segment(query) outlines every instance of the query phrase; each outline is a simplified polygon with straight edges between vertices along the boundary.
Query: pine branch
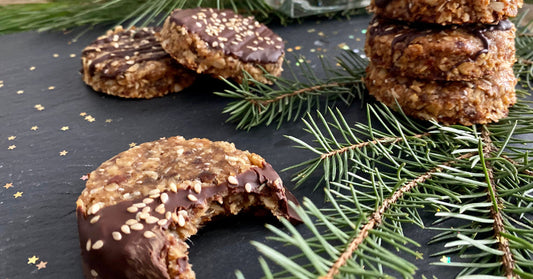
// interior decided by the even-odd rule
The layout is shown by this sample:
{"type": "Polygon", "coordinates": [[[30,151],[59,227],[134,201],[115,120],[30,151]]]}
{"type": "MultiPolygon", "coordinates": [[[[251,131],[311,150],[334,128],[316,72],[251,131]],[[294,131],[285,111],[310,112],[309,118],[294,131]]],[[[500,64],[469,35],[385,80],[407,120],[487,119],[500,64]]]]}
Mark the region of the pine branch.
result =
{"type": "Polygon", "coordinates": [[[274,84],[273,88],[253,79],[248,73],[244,72],[244,79],[242,84],[236,84],[226,81],[230,88],[222,92],[216,92],[217,95],[238,100],[228,104],[222,112],[230,114],[227,122],[237,122],[237,129],[249,129],[261,124],[269,125],[276,122],[278,127],[287,121],[296,121],[306,114],[315,109],[320,110],[327,107],[334,106],[337,101],[349,105],[356,96],[362,97],[364,88],[361,78],[363,76],[367,61],[361,58],[356,53],[346,52],[341,68],[331,66],[322,61],[323,70],[326,74],[326,78],[320,79],[315,75],[315,70],[310,67],[303,57],[296,58],[301,76],[295,74],[293,65],[286,63],[284,67],[292,74],[293,81],[282,77],[276,77],[266,74],[267,78],[274,84]]]}
{"type": "MultiPolygon", "coordinates": [[[[381,223],[385,213],[390,207],[392,205],[398,202],[398,201],[405,193],[409,192],[414,188],[430,179],[434,173],[443,171],[443,167],[442,166],[434,168],[399,188],[394,194],[382,202],[380,206],[371,216],[367,223],[362,227],[357,235],[350,243],[346,249],[329,270],[327,275],[319,278],[324,279],[333,279],[336,274],[338,274],[340,268],[345,265],[347,260],[352,257],[354,253],[363,242],[368,235],[370,230],[377,226],[381,223]]],[[[459,160],[463,160],[473,156],[476,153],[469,153],[460,156],[455,160],[444,163],[443,166],[447,166],[453,165],[453,163],[459,160]]]]}

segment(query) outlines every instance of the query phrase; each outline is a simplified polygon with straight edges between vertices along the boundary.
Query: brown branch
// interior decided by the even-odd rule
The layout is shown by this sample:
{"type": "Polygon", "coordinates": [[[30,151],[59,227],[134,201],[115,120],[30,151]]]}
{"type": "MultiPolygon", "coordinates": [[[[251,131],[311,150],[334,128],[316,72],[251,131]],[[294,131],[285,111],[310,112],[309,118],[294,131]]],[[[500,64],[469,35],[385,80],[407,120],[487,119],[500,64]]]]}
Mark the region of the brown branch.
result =
{"type": "MultiPolygon", "coordinates": [[[[338,154],[341,154],[350,150],[358,149],[372,144],[383,143],[388,143],[393,144],[397,142],[401,141],[404,139],[401,137],[386,137],[382,138],[370,141],[363,142],[349,146],[336,150],[331,151],[327,153],[321,155],[321,159],[325,159],[334,156],[338,154]]],[[[417,138],[420,138],[431,135],[429,134],[431,133],[424,133],[422,134],[418,134],[411,137],[417,138]]]]}
{"type": "Polygon", "coordinates": [[[533,65],[533,61],[528,59],[523,58],[519,58],[518,63],[529,65],[533,65]]]}
{"type": "MultiPolygon", "coordinates": [[[[519,166],[520,164],[509,157],[505,155],[501,155],[502,159],[503,158],[509,162],[516,166],[519,166]]],[[[529,170],[530,169],[526,169],[521,171],[523,172],[523,173],[527,175],[533,176],[533,171],[529,170]]]]}
{"type": "MultiPolygon", "coordinates": [[[[435,167],[424,174],[404,185],[391,196],[383,201],[382,205],[373,213],[366,224],[362,227],[357,235],[350,243],[342,254],[331,267],[326,275],[318,278],[321,279],[332,279],[339,271],[342,266],[351,258],[353,254],[363,242],[373,228],[380,224],[386,210],[400,199],[405,193],[409,192],[420,184],[431,178],[434,173],[442,171],[442,167],[435,167]]],[[[462,155],[453,160],[446,162],[441,165],[449,166],[460,160],[469,158],[477,154],[477,152],[473,152],[462,155]]]]}
{"type": "MultiPolygon", "coordinates": [[[[503,217],[498,209],[503,207],[501,200],[497,197],[496,182],[494,178],[494,171],[489,160],[486,163],[490,183],[489,186],[494,194],[498,208],[490,207],[490,214],[494,220],[493,227],[495,236],[498,241],[498,250],[503,251],[502,259],[503,267],[506,278],[510,279],[515,278],[521,278],[513,272],[515,267],[514,258],[511,252],[508,240],[501,234],[506,232],[503,222],[503,217]]],[[[483,129],[482,134],[482,138],[484,145],[483,152],[485,157],[489,157],[491,152],[496,150],[497,148],[492,142],[488,129],[483,129]]],[[[490,193],[489,198],[490,200],[490,193]]]]}
{"type": "Polygon", "coordinates": [[[310,87],[304,88],[297,90],[293,91],[293,92],[280,95],[273,99],[263,100],[257,100],[253,99],[249,101],[255,106],[262,105],[267,105],[289,97],[290,97],[305,93],[319,90],[325,88],[332,87],[336,87],[345,85],[347,84],[333,82],[335,83],[321,84],[323,85],[317,85],[310,87]]]}

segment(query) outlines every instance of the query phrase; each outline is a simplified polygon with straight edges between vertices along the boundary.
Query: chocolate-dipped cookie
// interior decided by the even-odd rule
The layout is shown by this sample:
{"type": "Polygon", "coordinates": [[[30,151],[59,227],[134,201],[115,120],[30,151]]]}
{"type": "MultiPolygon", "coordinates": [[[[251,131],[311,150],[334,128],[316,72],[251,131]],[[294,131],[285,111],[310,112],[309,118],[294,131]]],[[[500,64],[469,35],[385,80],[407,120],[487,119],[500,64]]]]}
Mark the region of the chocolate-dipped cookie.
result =
{"type": "Polygon", "coordinates": [[[267,27],[250,17],[243,17],[230,10],[218,10],[207,8],[195,8],[197,9],[174,10],[166,20],[162,29],[157,35],[164,49],[181,64],[199,73],[207,73],[219,78],[233,79],[239,82],[243,79],[243,70],[247,71],[255,79],[261,82],[268,83],[265,73],[275,76],[281,75],[284,53],[284,44],[282,39],[267,27]]]}
{"type": "Polygon", "coordinates": [[[162,48],[154,35],[156,31],[152,28],[133,28],[126,30],[119,26],[113,30],[109,30],[105,35],[101,36],[82,51],[82,80],[95,90],[111,95],[127,98],[151,98],[165,95],[172,92],[178,92],[194,83],[196,74],[175,62],[162,48]]]}
{"type": "Polygon", "coordinates": [[[296,199],[284,186],[276,171],[259,155],[236,149],[233,144],[225,142],[213,142],[206,139],[193,139],[187,140],[182,137],[172,137],[142,144],[119,154],[105,162],[89,175],[85,188],[77,201],[77,213],[80,245],[82,250],[83,270],[86,278],[196,278],[188,260],[188,245],[184,241],[215,216],[236,214],[253,207],[263,207],[271,211],[275,216],[296,222],[300,219],[289,205],[289,200],[296,204],[296,199]]]}
{"type": "Polygon", "coordinates": [[[479,24],[453,25],[447,26],[417,23],[409,23],[380,19],[376,17],[371,21],[366,35],[365,50],[366,54],[373,63],[387,69],[395,75],[407,76],[419,79],[468,81],[494,74],[504,68],[511,68],[515,61],[515,26],[508,20],[503,20],[493,25],[479,24]]]}
{"type": "Polygon", "coordinates": [[[446,25],[455,24],[465,24],[476,23],[493,24],[509,17],[513,17],[517,15],[518,9],[522,7],[523,0],[372,0],[369,6],[369,10],[380,17],[411,22],[422,22],[446,25]]]}

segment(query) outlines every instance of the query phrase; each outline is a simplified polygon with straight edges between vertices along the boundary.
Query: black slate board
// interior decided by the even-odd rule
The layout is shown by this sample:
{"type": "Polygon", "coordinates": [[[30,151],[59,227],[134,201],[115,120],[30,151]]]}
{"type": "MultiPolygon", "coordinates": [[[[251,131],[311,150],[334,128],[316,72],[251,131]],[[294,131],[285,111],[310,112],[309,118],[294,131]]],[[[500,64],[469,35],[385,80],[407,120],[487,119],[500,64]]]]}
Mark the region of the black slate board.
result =
{"type": "MultiPolygon", "coordinates": [[[[77,34],[56,32],[38,33],[32,32],[0,36],[0,271],[0,279],[31,278],[82,278],[75,212],[75,201],[84,187],[83,176],[111,157],[135,144],[170,136],[181,135],[187,138],[198,137],[234,142],[238,148],[261,154],[278,170],[309,159],[312,155],[291,147],[295,144],[283,136],[288,135],[309,140],[300,121],[285,124],[280,128],[260,126],[249,131],[236,130],[234,124],[224,122],[228,116],[220,112],[230,100],[215,96],[211,92],[225,88],[223,83],[210,80],[198,83],[184,92],[150,100],[127,100],[96,93],[82,82],[79,72],[81,50],[108,27],[100,27],[86,33],[76,42],[71,41],[77,34]]],[[[259,278],[261,273],[257,259],[260,254],[248,243],[253,240],[263,241],[270,232],[263,227],[266,222],[279,225],[276,220],[239,216],[210,224],[190,240],[190,257],[198,278],[234,278],[234,271],[239,268],[247,278],[259,278]]],[[[364,33],[370,17],[361,16],[346,20],[310,21],[285,27],[279,26],[272,28],[285,39],[288,59],[295,62],[294,55],[304,55],[320,75],[317,55],[326,53],[330,60],[345,47],[363,54],[364,33]]],[[[425,260],[415,261],[421,269],[420,274],[446,276],[449,269],[439,269],[427,263],[439,259],[428,259],[429,248],[421,246],[420,251],[426,255],[425,260]]],[[[299,200],[306,195],[320,204],[323,198],[321,191],[313,191],[314,180],[294,191],[299,200]]],[[[360,104],[355,102],[351,107],[340,106],[346,117],[353,122],[364,119],[360,104]]],[[[410,236],[424,243],[431,235],[415,228],[410,228],[410,236]]],[[[280,174],[290,189],[293,185],[289,182],[291,172],[280,174]]],[[[283,251],[279,243],[269,243],[283,251]]]]}

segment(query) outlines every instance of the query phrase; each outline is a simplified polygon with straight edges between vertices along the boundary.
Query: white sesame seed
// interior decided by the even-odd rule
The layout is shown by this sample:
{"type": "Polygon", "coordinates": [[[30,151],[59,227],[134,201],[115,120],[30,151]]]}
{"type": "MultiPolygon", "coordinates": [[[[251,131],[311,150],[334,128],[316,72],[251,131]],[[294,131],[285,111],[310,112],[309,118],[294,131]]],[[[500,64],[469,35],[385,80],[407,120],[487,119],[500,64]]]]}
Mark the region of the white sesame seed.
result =
{"type": "Polygon", "coordinates": [[[87,213],[90,215],[93,214],[97,213],[100,209],[100,205],[101,204],[97,203],[93,205],[92,205],[89,209],[87,213]]]}
{"type": "Polygon", "coordinates": [[[138,208],[142,208],[146,206],[146,204],[144,203],[137,203],[132,205],[138,208]]]}
{"type": "Polygon", "coordinates": [[[91,217],[90,223],[93,224],[97,222],[98,222],[99,218],[100,220],[100,215],[98,215],[96,216],[92,218],[91,217]]]}
{"type": "Polygon", "coordinates": [[[144,200],[143,198],[143,203],[148,204],[152,203],[154,200],[151,198],[145,198],[144,200]]]}
{"type": "Polygon", "coordinates": [[[246,183],[245,186],[245,191],[249,193],[252,191],[252,185],[250,183],[246,183]]]}
{"type": "Polygon", "coordinates": [[[180,227],[183,227],[185,224],[185,219],[183,215],[179,214],[178,217],[178,218],[177,222],[180,227]]]}
{"type": "Polygon", "coordinates": [[[131,206],[127,208],[127,211],[131,213],[134,213],[138,211],[138,208],[134,206],[131,206]]]}
{"type": "Polygon", "coordinates": [[[282,187],[282,182],[281,178],[277,178],[273,183],[274,186],[280,188],[278,187],[282,187]]]}
{"type": "Polygon", "coordinates": [[[165,214],[166,209],[165,208],[164,204],[159,204],[161,205],[158,205],[155,209],[156,212],[161,214],[165,214]]]}
{"type": "Polygon", "coordinates": [[[193,188],[196,193],[199,194],[201,193],[202,187],[201,183],[195,183],[193,188]]]}
{"type": "Polygon", "coordinates": [[[97,277],[98,275],[98,273],[93,269],[92,268],[90,272],[93,277],[97,277]]]}
{"type": "Polygon", "coordinates": [[[152,216],[148,216],[145,220],[146,223],[148,224],[152,224],[157,223],[160,219],[156,217],[152,216]]]}
{"type": "Polygon", "coordinates": [[[142,213],[147,213],[151,211],[151,208],[150,207],[146,207],[142,209],[142,213]]]}
{"type": "Polygon", "coordinates": [[[112,231],[112,236],[114,240],[119,241],[122,239],[122,234],[120,232],[114,231],[113,233],[112,231]]]}
{"type": "Polygon", "coordinates": [[[177,187],[175,183],[173,182],[172,181],[169,185],[170,188],[172,192],[177,192],[177,187]]]}
{"type": "Polygon", "coordinates": [[[91,239],[89,239],[86,243],[86,251],[90,251],[91,249],[91,244],[92,246],[91,242],[91,239]]]}
{"type": "Polygon", "coordinates": [[[169,198],[167,193],[162,193],[160,197],[161,201],[163,204],[167,202],[169,198]]]}
{"type": "Polygon", "coordinates": [[[165,219],[161,219],[156,223],[160,226],[164,226],[169,222],[165,219]]]}
{"type": "Polygon", "coordinates": [[[172,220],[177,223],[179,219],[179,218],[177,214],[173,212],[171,216],[172,216],[172,220]]]}
{"type": "Polygon", "coordinates": [[[145,231],[143,234],[144,237],[149,239],[154,237],[156,236],[155,233],[154,233],[151,231],[145,231]]]}
{"type": "Polygon", "coordinates": [[[134,219],[130,219],[125,222],[126,225],[130,225],[130,226],[134,224],[138,223],[138,221],[134,219]]]}
{"type": "Polygon", "coordinates": [[[198,200],[199,199],[195,196],[191,194],[190,193],[187,197],[189,200],[194,202],[198,200]]]}
{"type": "Polygon", "coordinates": [[[130,234],[131,233],[130,229],[128,225],[122,225],[121,227],[121,231],[126,234],[130,234]]]}
{"type": "Polygon", "coordinates": [[[169,211],[168,210],[165,214],[165,218],[168,220],[172,217],[172,213],[169,211]]]}
{"type": "Polygon", "coordinates": [[[95,250],[97,250],[103,247],[104,243],[102,240],[100,240],[96,241],[92,246],[92,249],[95,250]]]}
{"type": "Polygon", "coordinates": [[[196,24],[198,27],[202,27],[202,24],[200,22],[196,22],[196,24]]]}
{"type": "Polygon", "coordinates": [[[132,225],[129,227],[133,230],[142,230],[144,228],[143,224],[139,223],[137,223],[132,225]]]}
{"type": "Polygon", "coordinates": [[[138,215],[140,219],[146,219],[151,216],[150,215],[149,213],[148,213],[143,212],[138,215]]]}
{"type": "Polygon", "coordinates": [[[228,176],[227,180],[230,184],[237,185],[238,183],[238,181],[236,177],[234,176],[228,176]]]}

